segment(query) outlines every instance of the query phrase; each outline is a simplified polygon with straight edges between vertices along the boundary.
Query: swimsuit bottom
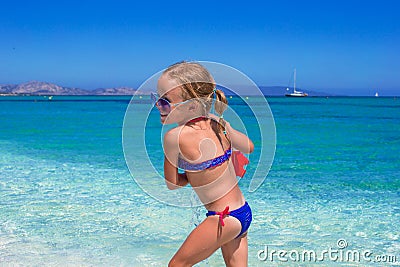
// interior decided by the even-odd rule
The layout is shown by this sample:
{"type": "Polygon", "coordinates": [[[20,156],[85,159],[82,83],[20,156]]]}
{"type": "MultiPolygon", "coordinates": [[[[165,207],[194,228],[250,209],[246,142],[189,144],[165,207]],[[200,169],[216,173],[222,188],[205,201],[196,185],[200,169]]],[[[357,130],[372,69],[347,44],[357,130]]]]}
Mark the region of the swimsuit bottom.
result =
{"type": "Polygon", "coordinates": [[[240,237],[241,235],[247,231],[251,223],[252,219],[252,214],[251,209],[248,203],[246,201],[245,204],[241,207],[235,210],[229,211],[229,206],[226,207],[224,211],[220,212],[213,211],[209,211],[206,213],[206,217],[215,215],[219,215],[219,220],[221,224],[221,226],[224,226],[223,218],[227,216],[231,216],[237,219],[238,219],[242,226],[241,230],[239,234],[236,238],[240,237]]]}

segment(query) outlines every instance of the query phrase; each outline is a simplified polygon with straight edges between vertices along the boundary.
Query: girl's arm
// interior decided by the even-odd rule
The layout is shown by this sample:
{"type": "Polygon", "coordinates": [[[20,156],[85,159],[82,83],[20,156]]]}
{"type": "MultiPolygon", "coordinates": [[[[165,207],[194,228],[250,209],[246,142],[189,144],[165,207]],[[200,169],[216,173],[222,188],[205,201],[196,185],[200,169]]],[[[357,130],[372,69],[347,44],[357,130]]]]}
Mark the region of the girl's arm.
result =
{"type": "Polygon", "coordinates": [[[177,167],[172,164],[171,163],[165,155],[164,158],[164,174],[167,187],[171,190],[177,189],[181,187],[185,186],[188,184],[188,180],[186,174],[187,173],[178,173],[178,171],[177,167]]]}
{"type": "Polygon", "coordinates": [[[232,143],[232,146],[242,152],[247,154],[252,153],[254,149],[254,145],[252,141],[244,134],[236,130],[231,126],[229,122],[226,121],[225,128],[230,139],[232,143]]]}
{"type": "MultiPolygon", "coordinates": [[[[226,123],[225,126],[226,131],[232,143],[232,146],[242,152],[247,154],[252,153],[254,149],[254,145],[252,141],[244,134],[236,130],[231,126],[229,122],[225,120],[226,123]]],[[[218,122],[219,121],[219,117],[214,114],[210,113],[209,112],[209,117],[217,121],[218,122]]]]}
{"type": "Polygon", "coordinates": [[[179,151],[179,147],[177,135],[175,133],[174,129],[167,132],[164,136],[164,173],[165,181],[167,186],[169,190],[177,189],[188,184],[188,180],[186,174],[187,173],[178,173],[177,162],[179,151]]]}

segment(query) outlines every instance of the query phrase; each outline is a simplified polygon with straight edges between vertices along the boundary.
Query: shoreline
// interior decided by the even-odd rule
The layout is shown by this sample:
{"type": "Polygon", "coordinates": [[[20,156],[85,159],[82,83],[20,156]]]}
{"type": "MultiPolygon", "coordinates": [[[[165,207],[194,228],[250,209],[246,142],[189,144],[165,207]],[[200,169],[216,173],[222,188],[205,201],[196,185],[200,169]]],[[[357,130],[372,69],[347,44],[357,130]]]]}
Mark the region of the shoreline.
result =
{"type": "MultiPolygon", "coordinates": [[[[42,94],[0,94],[0,97],[120,97],[147,96],[148,94],[133,95],[117,94],[104,94],[98,95],[94,94],[76,95],[42,94]]],[[[379,97],[373,96],[367,96],[361,95],[357,96],[349,95],[343,95],[321,96],[311,96],[296,98],[290,98],[283,95],[263,95],[264,97],[273,98],[281,98],[296,99],[319,98],[378,98],[376,99],[383,98],[396,98],[400,97],[400,95],[396,95],[380,96],[379,97]]],[[[260,97],[260,95],[245,95],[241,96],[233,95],[225,95],[229,98],[236,97],[234,98],[240,97],[244,98],[249,97],[260,97]]]]}

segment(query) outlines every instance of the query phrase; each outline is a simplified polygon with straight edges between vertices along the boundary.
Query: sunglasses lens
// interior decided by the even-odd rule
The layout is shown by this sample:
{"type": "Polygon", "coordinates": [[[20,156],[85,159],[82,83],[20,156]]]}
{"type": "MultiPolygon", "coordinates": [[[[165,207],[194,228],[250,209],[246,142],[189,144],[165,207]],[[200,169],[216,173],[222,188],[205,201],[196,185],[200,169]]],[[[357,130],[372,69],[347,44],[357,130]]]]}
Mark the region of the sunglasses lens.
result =
{"type": "Polygon", "coordinates": [[[165,112],[169,112],[171,107],[170,108],[170,103],[166,100],[162,98],[160,98],[159,100],[158,98],[157,105],[157,106],[165,112]]]}
{"type": "Polygon", "coordinates": [[[171,109],[170,103],[165,99],[159,97],[157,94],[151,93],[151,99],[154,105],[156,105],[157,108],[164,113],[169,113],[171,109]]]}

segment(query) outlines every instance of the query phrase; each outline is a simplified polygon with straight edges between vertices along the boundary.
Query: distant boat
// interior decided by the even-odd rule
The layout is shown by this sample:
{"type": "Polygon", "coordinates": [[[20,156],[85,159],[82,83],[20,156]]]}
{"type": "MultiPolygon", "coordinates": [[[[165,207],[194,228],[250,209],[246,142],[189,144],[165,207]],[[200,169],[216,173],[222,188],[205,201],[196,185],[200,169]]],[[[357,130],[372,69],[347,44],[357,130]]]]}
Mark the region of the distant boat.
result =
{"type": "MultiPolygon", "coordinates": [[[[289,93],[285,94],[285,96],[290,97],[304,97],[308,96],[308,94],[304,92],[298,91],[296,89],[296,69],[294,69],[294,80],[293,93],[289,93]]],[[[289,88],[287,88],[287,91],[289,91],[289,88]]]]}
{"type": "Polygon", "coordinates": [[[376,92],[375,95],[375,97],[379,97],[378,92],[376,92]]]}

